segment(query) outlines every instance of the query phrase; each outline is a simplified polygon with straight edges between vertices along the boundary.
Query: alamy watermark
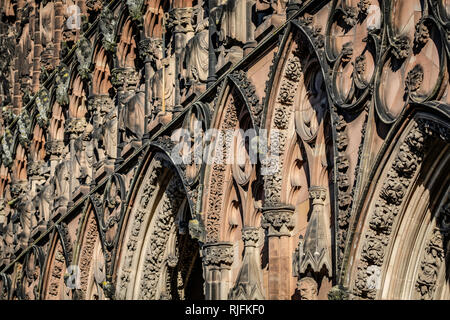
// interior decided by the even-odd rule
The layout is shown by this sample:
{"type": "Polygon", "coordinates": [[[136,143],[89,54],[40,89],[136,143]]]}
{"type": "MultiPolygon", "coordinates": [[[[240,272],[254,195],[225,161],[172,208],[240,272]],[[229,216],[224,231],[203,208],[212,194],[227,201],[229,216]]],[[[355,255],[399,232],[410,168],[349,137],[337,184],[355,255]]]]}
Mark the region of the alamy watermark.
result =
{"type": "Polygon", "coordinates": [[[212,128],[205,131],[202,129],[201,122],[196,121],[190,130],[182,128],[175,130],[171,136],[171,140],[174,144],[171,153],[171,157],[175,165],[200,165],[204,163],[208,165],[220,164],[229,165],[236,165],[243,168],[247,165],[256,165],[258,162],[262,164],[261,175],[271,175],[276,173],[280,170],[279,159],[281,154],[280,149],[280,141],[282,137],[280,130],[271,130],[270,133],[265,129],[256,130],[252,128],[244,131],[243,129],[231,129],[221,130],[212,128]]]}

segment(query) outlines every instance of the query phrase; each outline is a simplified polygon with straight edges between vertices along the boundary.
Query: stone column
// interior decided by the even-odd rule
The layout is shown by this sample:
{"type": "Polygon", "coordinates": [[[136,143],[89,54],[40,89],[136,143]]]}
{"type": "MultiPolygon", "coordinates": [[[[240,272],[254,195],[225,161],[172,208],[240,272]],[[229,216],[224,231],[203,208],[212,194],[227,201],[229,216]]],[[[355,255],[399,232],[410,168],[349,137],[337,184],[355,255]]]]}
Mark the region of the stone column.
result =
{"type": "Polygon", "coordinates": [[[273,300],[290,300],[291,257],[290,242],[291,232],[294,227],[293,215],[295,210],[294,206],[284,205],[281,204],[276,206],[263,208],[263,214],[262,227],[267,229],[267,233],[269,246],[269,259],[268,290],[268,299],[273,300]]]}
{"type": "Polygon", "coordinates": [[[233,261],[233,244],[228,242],[219,242],[217,243],[204,244],[203,249],[203,260],[205,285],[205,298],[208,300],[224,300],[228,299],[228,293],[231,286],[231,268],[233,261]]]}
{"type": "Polygon", "coordinates": [[[55,11],[55,15],[54,36],[54,43],[55,47],[54,54],[54,66],[58,66],[60,62],[60,55],[62,38],[62,34],[64,18],[63,5],[61,0],[57,0],[54,5],[55,11]]]}
{"type": "Polygon", "coordinates": [[[41,38],[41,34],[39,29],[40,25],[40,18],[39,5],[34,4],[34,46],[33,63],[33,67],[32,92],[35,93],[39,91],[39,87],[40,69],[41,65],[40,64],[40,57],[42,49],[41,38]]]}

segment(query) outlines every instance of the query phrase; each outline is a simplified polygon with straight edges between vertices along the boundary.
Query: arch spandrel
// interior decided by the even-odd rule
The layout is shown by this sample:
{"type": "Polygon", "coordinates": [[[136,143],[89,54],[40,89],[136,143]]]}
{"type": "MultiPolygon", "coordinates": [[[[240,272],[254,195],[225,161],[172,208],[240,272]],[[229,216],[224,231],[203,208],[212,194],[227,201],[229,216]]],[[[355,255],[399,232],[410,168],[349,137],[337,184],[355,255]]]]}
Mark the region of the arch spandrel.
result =
{"type": "Polygon", "coordinates": [[[359,224],[356,230],[358,235],[347,246],[347,260],[349,271],[345,280],[355,298],[372,299],[378,298],[389,299],[427,299],[440,298],[435,292],[447,291],[444,278],[447,255],[446,207],[447,201],[448,177],[440,176],[437,172],[448,171],[449,125],[445,120],[439,120],[431,114],[419,113],[404,121],[397,134],[390,138],[397,143],[386,145],[385,154],[376,167],[364,198],[362,213],[355,222],[359,224]]]}

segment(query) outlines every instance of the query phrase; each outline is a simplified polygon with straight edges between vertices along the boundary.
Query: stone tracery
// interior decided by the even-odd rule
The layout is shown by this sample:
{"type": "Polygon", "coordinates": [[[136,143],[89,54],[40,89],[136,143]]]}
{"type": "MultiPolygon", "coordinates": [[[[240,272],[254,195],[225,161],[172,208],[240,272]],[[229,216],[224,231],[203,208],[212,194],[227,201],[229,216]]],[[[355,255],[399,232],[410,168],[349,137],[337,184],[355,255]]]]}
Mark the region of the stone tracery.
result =
{"type": "Polygon", "coordinates": [[[67,7],[75,1],[3,2],[0,41],[5,58],[0,67],[0,150],[0,294],[1,298],[166,299],[206,298],[211,299],[324,299],[328,296],[352,298],[409,298],[436,299],[449,298],[442,270],[448,265],[445,196],[432,190],[448,182],[434,170],[448,171],[447,158],[433,150],[448,150],[449,63],[448,12],[436,1],[332,0],[314,7],[313,1],[199,1],[78,1],[83,17],[80,29],[71,29],[67,7]],[[80,288],[72,290],[66,286],[72,262],[81,268],[80,288]],[[397,233],[408,229],[405,220],[420,221],[417,239],[399,237],[397,233]],[[208,141],[207,129],[237,130],[208,141]],[[392,277],[407,277],[411,284],[389,282],[392,277]],[[230,163],[203,163],[223,157],[230,163]],[[69,254],[67,238],[77,244],[69,254]],[[402,261],[402,251],[415,253],[402,261]],[[177,164],[176,157],[189,161],[177,164]],[[188,145],[175,154],[180,144],[188,145]]]}

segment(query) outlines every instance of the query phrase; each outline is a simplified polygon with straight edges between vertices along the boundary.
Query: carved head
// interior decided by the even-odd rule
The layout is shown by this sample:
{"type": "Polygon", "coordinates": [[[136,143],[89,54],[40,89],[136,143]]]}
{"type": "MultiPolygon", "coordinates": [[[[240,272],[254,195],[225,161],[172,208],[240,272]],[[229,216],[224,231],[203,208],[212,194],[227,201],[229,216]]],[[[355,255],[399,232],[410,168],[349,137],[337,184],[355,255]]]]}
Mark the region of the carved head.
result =
{"type": "Polygon", "coordinates": [[[310,277],[305,277],[301,279],[298,282],[297,286],[300,293],[301,299],[302,300],[317,300],[318,288],[317,282],[312,278],[310,277]]]}

